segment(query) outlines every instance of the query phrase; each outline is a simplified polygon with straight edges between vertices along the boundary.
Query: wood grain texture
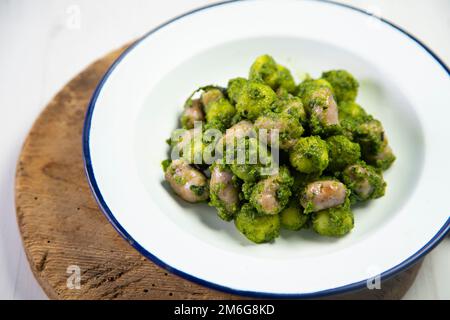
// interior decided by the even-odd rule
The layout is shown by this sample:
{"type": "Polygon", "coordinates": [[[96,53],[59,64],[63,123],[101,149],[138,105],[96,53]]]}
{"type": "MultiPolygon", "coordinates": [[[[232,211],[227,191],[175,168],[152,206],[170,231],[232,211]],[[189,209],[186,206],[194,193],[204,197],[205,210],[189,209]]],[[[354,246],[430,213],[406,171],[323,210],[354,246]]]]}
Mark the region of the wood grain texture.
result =
{"type": "MultiPolygon", "coordinates": [[[[17,219],[24,246],[32,271],[49,298],[56,299],[235,299],[239,297],[212,290],[193,283],[171,274],[143,257],[123,239],[117,233],[99,209],[92,195],[84,172],[81,141],[83,123],[87,105],[95,87],[106,70],[124,49],[122,48],[109,54],[91,65],[72,80],[54,97],[36,121],[26,140],[17,166],[16,179],[16,205],[17,219]],[[68,275],[67,268],[72,265],[80,266],[81,275],[81,289],[68,289],[67,284],[68,275]]],[[[382,290],[366,290],[331,298],[384,299],[397,299],[403,296],[412,283],[417,273],[419,264],[404,273],[382,283],[382,290]]]]}

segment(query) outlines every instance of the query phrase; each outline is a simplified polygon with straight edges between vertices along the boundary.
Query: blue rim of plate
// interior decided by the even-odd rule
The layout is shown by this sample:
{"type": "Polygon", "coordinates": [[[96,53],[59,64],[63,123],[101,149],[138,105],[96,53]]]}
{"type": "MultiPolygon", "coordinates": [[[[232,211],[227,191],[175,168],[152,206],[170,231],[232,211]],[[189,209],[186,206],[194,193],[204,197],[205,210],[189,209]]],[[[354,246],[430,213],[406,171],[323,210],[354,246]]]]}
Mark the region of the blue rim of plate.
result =
{"type": "MultiPolygon", "coordinates": [[[[98,96],[105,83],[115,68],[127,55],[131,51],[144,39],[166,26],[186,16],[215,7],[237,2],[251,1],[249,0],[229,0],[201,7],[180,15],[158,26],[147,33],[128,47],[115,61],[109,68],[100,81],[95,90],[89,103],[84,124],[82,141],[83,145],[83,157],[85,170],[91,189],[98,204],[108,220],[122,237],[127,241],[141,254],[150,260],[168,271],[188,280],[199,284],[209,288],[237,295],[260,298],[316,298],[331,295],[336,295],[364,288],[370,279],[361,281],[338,287],[315,292],[294,294],[290,293],[285,294],[281,293],[260,292],[235,289],[204,280],[172,267],[145,249],[137,242],[133,238],[117,220],[104,200],[96,181],[92,165],[89,146],[90,131],[92,116],[98,96]]],[[[403,262],[381,274],[381,279],[385,280],[402,271],[408,268],[428,253],[443,239],[450,229],[450,217],[443,226],[432,239],[419,250],[403,262]]],[[[419,40],[409,33],[393,23],[383,18],[376,16],[369,12],[349,5],[327,0],[308,0],[339,6],[371,16],[399,31],[412,40],[417,44],[428,52],[434,59],[447,73],[450,77],[450,70],[440,58],[429,48],[419,40]]]]}

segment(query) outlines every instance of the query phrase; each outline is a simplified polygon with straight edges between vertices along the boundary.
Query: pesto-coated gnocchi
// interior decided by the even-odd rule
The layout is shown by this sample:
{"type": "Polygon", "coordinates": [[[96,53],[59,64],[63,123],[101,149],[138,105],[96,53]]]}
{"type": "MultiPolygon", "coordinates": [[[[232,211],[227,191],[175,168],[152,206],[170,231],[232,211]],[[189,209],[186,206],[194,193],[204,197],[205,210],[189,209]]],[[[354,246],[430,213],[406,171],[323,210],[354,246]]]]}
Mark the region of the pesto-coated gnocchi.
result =
{"type": "Polygon", "coordinates": [[[247,74],[229,80],[225,87],[210,85],[199,88],[191,94],[180,111],[179,126],[168,141],[170,148],[170,159],[163,161],[165,180],[177,196],[190,203],[206,202],[217,210],[217,215],[226,222],[233,221],[236,228],[244,237],[255,243],[273,242],[277,237],[289,232],[314,232],[321,236],[340,237],[350,232],[354,226],[353,206],[357,203],[379,198],[385,194],[387,185],[383,177],[383,171],[388,169],[396,159],[381,121],[365,110],[357,99],[360,86],[355,77],[346,70],[327,70],[315,78],[308,76],[297,83],[292,72],[269,55],[265,54],[256,58],[251,65],[247,74]]]}

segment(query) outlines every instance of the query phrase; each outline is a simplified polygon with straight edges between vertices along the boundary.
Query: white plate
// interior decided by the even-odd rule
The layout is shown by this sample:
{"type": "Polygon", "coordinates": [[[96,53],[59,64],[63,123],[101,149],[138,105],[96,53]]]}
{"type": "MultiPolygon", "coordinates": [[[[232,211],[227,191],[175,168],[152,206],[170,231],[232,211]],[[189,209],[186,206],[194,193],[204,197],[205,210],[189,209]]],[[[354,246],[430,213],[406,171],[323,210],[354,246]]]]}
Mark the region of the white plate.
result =
{"type": "Polygon", "coordinates": [[[150,32],[125,52],[108,71],[94,93],[87,115],[83,142],[86,170],[93,192],[106,216],[123,237],[145,256],[176,274],[210,287],[239,294],[276,297],[309,297],[341,292],[363,287],[367,280],[380,274],[384,278],[406,268],[436,245],[449,229],[449,205],[448,201],[450,174],[448,167],[450,79],[448,69],[433,53],[417,40],[390,23],[344,5],[314,1],[238,1],[212,5],[178,17],[150,32]],[[255,57],[266,52],[290,68],[297,77],[307,72],[317,77],[323,70],[340,68],[347,69],[360,80],[361,86],[358,102],[383,123],[398,159],[385,175],[388,185],[386,196],[355,210],[355,229],[341,240],[317,236],[310,231],[286,232],[272,244],[254,245],[236,231],[233,224],[224,222],[217,218],[214,209],[204,205],[191,205],[177,199],[165,186],[160,162],[167,157],[168,148],[165,141],[175,127],[186,96],[197,87],[213,83],[225,86],[229,78],[247,75],[248,68],[255,57]]]}

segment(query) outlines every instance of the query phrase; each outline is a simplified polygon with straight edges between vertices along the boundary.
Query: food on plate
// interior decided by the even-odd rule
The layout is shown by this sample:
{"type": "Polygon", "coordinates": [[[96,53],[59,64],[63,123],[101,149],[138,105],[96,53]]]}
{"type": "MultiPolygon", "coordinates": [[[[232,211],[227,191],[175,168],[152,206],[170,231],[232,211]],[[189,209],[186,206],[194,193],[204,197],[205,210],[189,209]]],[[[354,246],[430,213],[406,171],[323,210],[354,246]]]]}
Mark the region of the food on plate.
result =
{"type": "Polygon", "coordinates": [[[243,204],[240,210],[237,214],[234,221],[237,229],[250,240],[256,243],[270,242],[279,236],[280,226],[280,219],[278,215],[264,215],[258,214],[254,207],[247,203],[243,204]]]}
{"type": "Polygon", "coordinates": [[[351,231],[354,226],[354,217],[352,212],[350,209],[349,203],[347,200],[344,204],[319,211],[312,214],[312,227],[314,231],[321,235],[326,236],[331,236],[335,237],[344,235],[351,231]]]}
{"type": "Polygon", "coordinates": [[[300,193],[299,200],[304,209],[305,213],[315,212],[330,208],[339,206],[345,202],[349,194],[348,190],[344,184],[337,180],[331,179],[325,179],[308,183],[300,193]]]}
{"type": "Polygon", "coordinates": [[[292,93],[296,90],[296,85],[290,71],[285,67],[275,62],[275,61],[271,56],[267,55],[262,55],[256,59],[250,68],[249,77],[250,80],[258,80],[263,82],[270,86],[275,91],[281,88],[286,90],[287,92],[292,93]]]}
{"type": "Polygon", "coordinates": [[[396,159],[382,123],[356,102],[359,84],[355,77],[346,70],[332,70],[323,72],[319,78],[307,77],[297,85],[290,70],[268,55],[262,55],[253,62],[247,78],[237,77],[228,81],[227,87],[208,85],[195,90],[186,101],[179,120],[180,124],[168,141],[170,148],[170,159],[163,161],[165,179],[176,194],[184,200],[192,203],[205,202],[216,209],[218,217],[225,221],[233,221],[237,229],[249,240],[256,243],[273,242],[280,234],[280,228],[294,232],[308,228],[321,236],[338,237],[348,234],[354,228],[354,216],[351,209],[354,204],[382,197],[386,192],[386,183],[383,177],[383,171],[389,168],[396,159]]]}
{"type": "Polygon", "coordinates": [[[328,150],[328,155],[329,161],[327,169],[334,172],[341,171],[348,165],[355,163],[361,156],[360,144],[352,141],[346,137],[342,135],[336,135],[326,139],[328,150]]]}
{"type": "Polygon", "coordinates": [[[278,173],[263,178],[253,186],[249,199],[250,204],[260,213],[265,215],[278,214],[287,204],[291,195],[292,195],[291,188],[293,180],[287,167],[279,167],[278,173]]]}
{"type": "Polygon", "coordinates": [[[232,220],[239,209],[240,197],[240,184],[237,177],[226,165],[216,162],[211,166],[210,191],[210,204],[217,208],[219,217],[227,221],[232,220]]]}
{"type": "Polygon", "coordinates": [[[327,72],[322,73],[322,79],[326,80],[332,86],[335,99],[337,103],[346,102],[353,102],[356,98],[358,92],[359,84],[355,78],[348,72],[344,70],[332,70],[327,72]]]}
{"type": "Polygon", "coordinates": [[[165,171],[165,178],[169,183],[171,187],[177,195],[186,201],[194,203],[207,200],[209,197],[209,190],[208,181],[205,175],[201,172],[193,167],[184,159],[176,159],[169,164],[165,171]]]}
{"type": "Polygon", "coordinates": [[[321,79],[307,79],[301,83],[298,88],[298,94],[301,99],[309,117],[309,127],[312,134],[327,136],[335,134],[340,131],[340,126],[338,112],[338,107],[333,93],[333,89],[328,81],[321,79]]]}
{"type": "Polygon", "coordinates": [[[201,103],[200,99],[193,99],[195,100],[190,100],[186,105],[180,120],[182,127],[186,129],[190,129],[194,128],[194,123],[197,121],[204,121],[205,117],[202,104],[201,103]]]}
{"type": "Polygon", "coordinates": [[[260,129],[265,129],[267,142],[270,144],[272,143],[270,133],[273,129],[277,129],[279,133],[278,139],[279,147],[284,150],[288,150],[295,145],[298,140],[302,135],[304,131],[302,126],[297,117],[293,116],[286,112],[279,113],[271,112],[266,112],[265,114],[258,117],[255,121],[254,125],[258,133],[260,129]]]}
{"type": "Polygon", "coordinates": [[[290,164],[296,169],[300,172],[308,174],[315,173],[319,175],[326,169],[329,163],[328,147],[325,141],[318,136],[310,136],[308,137],[304,137],[299,139],[297,143],[292,147],[289,153],[290,164]]]}
{"type": "Polygon", "coordinates": [[[300,204],[296,199],[292,199],[284,209],[280,213],[280,219],[281,227],[290,230],[295,230],[293,231],[299,230],[308,226],[309,215],[305,214],[303,208],[300,204]]]}
{"type": "Polygon", "coordinates": [[[383,179],[382,174],[373,167],[368,165],[361,161],[348,166],[342,173],[342,179],[351,191],[351,198],[355,201],[364,201],[370,199],[375,199],[383,196],[386,188],[386,183],[383,179]]]}
{"type": "Polygon", "coordinates": [[[236,110],[241,117],[253,121],[259,116],[270,110],[272,105],[277,98],[276,94],[271,87],[263,82],[255,80],[244,80],[246,81],[239,80],[238,84],[232,83],[234,84],[233,89],[231,94],[236,98],[236,110]]]}

